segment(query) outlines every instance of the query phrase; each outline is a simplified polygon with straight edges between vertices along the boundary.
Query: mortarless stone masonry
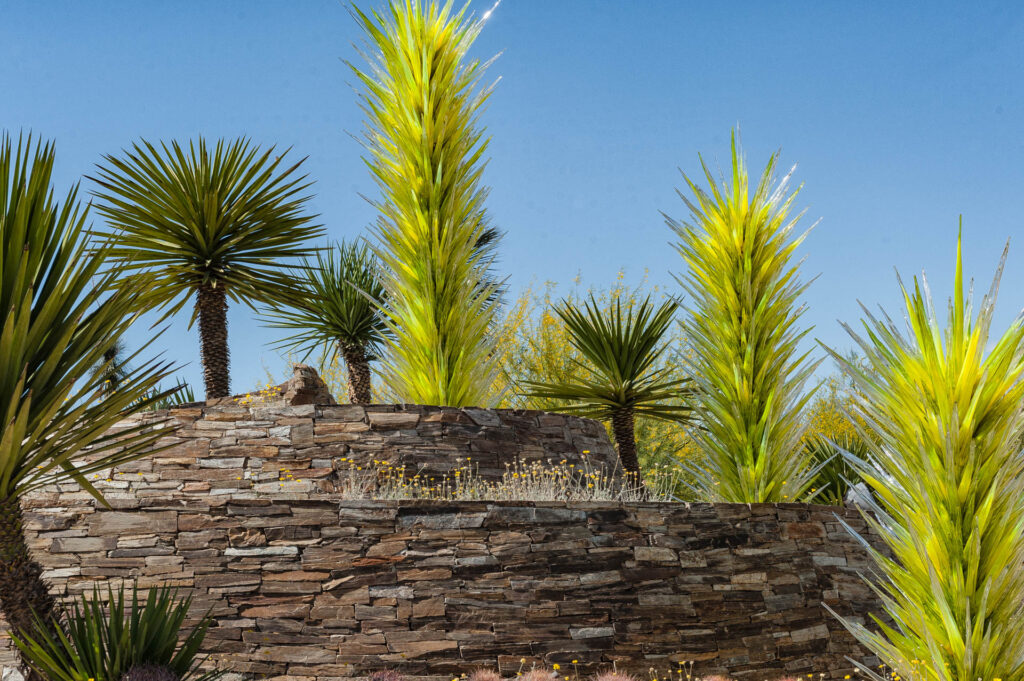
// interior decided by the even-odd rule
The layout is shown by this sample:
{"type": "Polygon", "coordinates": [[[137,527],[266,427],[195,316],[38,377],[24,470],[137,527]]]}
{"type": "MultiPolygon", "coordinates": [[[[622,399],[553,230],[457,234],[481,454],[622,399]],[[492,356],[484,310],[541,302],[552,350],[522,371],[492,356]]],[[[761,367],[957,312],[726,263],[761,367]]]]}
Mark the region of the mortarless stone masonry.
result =
{"type": "MultiPolygon", "coordinates": [[[[534,412],[466,410],[427,407],[281,406],[239,407],[231,401],[173,411],[181,427],[166,449],[96,480],[114,509],[104,510],[74,484],[41,491],[25,500],[29,540],[56,593],[69,598],[110,580],[137,578],[140,585],[171,584],[194,590],[196,615],[210,608],[218,621],[206,639],[216,665],[259,678],[282,676],[307,681],[359,677],[382,667],[397,667],[414,676],[445,677],[494,664],[512,675],[522,664],[578,661],[581,674],[611,665],[642,672],[695,659],[698,674],[718,672],[754,680],[800,673],[841,678],[864,653],[821,604],[860,619],[880,606],[858,576],[869,568],[869,558],[835,516],[864,531],[859,514],[830,507],[783,505],[346,501],[332,493],[335,458],[400,461],[441,473],[459,456],[472,456],[484,475],[499,475],[511,458],[579,461],[585,448],[596,462],[612,462],[614,453],[601,426],[589,420],[534,412]]],[[[7,639],[0,642],[0,663],[10,665],[14,658],[7,639]]]]}

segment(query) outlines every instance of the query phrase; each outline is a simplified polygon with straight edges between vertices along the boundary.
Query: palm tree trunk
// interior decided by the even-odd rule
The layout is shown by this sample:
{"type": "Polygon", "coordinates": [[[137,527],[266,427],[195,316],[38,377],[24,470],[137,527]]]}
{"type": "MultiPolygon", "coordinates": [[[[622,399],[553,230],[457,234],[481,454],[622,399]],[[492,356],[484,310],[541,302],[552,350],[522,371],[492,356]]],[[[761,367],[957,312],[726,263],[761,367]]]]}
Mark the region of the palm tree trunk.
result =
{"type": "Polygon", "coordinates": [[[612,428],[618,451],[620,461],[625,475],[631,480],[627,483],[640,491],[645,487],[640,474],[640,467],[636,451],[634,414],[633,407],[621,407],[614,411],[612,417],[612,428]]]}
{"type": "MultiPolygon", "coordinates": [[[[54,611],[54,602],[42,577],[42,568],[31,556],[24,536],[23,517],[18,497],[14,494],[0,502],[0,606],[11,632],[33,632],[36,626],[35,615],[48,625],[55,626],[54,611]]],[[[26,669],[26,681],[44,681],[36,672],[26,669]]]]}
{"type": "Polygon", "coordinates": [[[369,404],[372,400],[371,374],[369,365],[363,346],[342,344],[341,351],[347,367],[348,375],[348,394],[349,402],[353,404],[369,404]]]}
{"type": "Polygon", "coordinates": [[[226,295],[223,287],[204,286],[198,290],[196,306],[198,317],[202,360],[207,399],[221,398],[230,396],[229,368],[229,352],[227,338],[227,306],[226,295]]]}

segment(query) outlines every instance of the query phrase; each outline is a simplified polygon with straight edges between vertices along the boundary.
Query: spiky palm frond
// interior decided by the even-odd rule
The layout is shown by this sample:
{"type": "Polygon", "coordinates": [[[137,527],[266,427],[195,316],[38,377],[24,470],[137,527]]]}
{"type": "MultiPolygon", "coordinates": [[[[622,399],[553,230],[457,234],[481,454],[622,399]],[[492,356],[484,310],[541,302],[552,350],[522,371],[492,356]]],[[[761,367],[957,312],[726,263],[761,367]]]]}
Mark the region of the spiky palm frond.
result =
{"type": "MultiPolygon", "coordinates": [[[[97,498],[101,498],[86,476],[142,456],[169,430],[159,425],[138,426],[114,432],[113,425],[162,397],[150,392],[170,370],[166,363],[142,362],[132,369],[117,391],[103,391],[103,377],[92,370],[138,317],[142,292],[127,286],[112,290],[112,274],[101,274],[108,252],[102,245],[89,244],[86,235],[87,209],[79,206],[76,187],[69,192],[61,206],[54,199],[51,182],[54,159],[53,146],[20,139],[15,146],[6,134],[0,141],[0,566],[0,606],[13,630],[30,626],[33,615],[49,619],[52,600],[24,540],[19,498],[27,492],[58,481],[74,480],[97,498]]],[[[125,364],[136,361],[143,348],[124,360],[125,364]]]]}
{"type": "Polygon", "coordinates": [[[638,416],[676,422],[688,421],[691,410],[687,405],[671,403],[683,394],[688,394],[687,386],[691,380],[675,378],[668,368],[655,366],[668,347],[665,337],[678,305],[674,300],[667,300],[656,307],[649,297],[634,305],[623,306],[619,298],[613,302],[606,315],[592,294],[581,309],[564,303],[554,309],[569,331],[571,344],[580,352],[583,362],[577,360],[579,381],[573,382],[526,382],[530,396],[570,401],[558,410],[599,419],[609,419],[614,410],[625,407],[633,408],[638,416]]]}
{"type": "Polygon", "coordinates": [[[665,337],[678,305],[674,300],[667,300],[655,308],[649,296],[635,305],[623,306],[620,298],[616,298],[606,315],[592,294],[580,309],[565,302],[554,309],[569,331],[570,342],[584,360],[575,360],[578,370],[575,380],[554,383],[526,382],[531,396],[566,401],[558,410],[611,421],[625,471],[639,473],[639,464],[635,450],[635,417],[681,422],[690,421],[691,409],[686,401],[680,402],[680,396],[689,396],[688,379],[677,379],[669,368],[656,366],[668,346],[665,337]]]}
{"type": "Polygon", "coordinates": [[[56,631],[44,626],[13,636],[15,644],[37,672],[50,681],[80,681],[87,678],[96,681],[119,681],[135,669],[145,667],[169,671],[169,677],[184,681],[212,681],[224,675],[224,671],[201,672],[199,666],[205,658],[199,657],[199,649],[212,622],[208,613],[180,640],[181,631],[192,605],[191,596],[179,600],[171,587],[151,587],[141,601],[137,587],[132,588],[129,602],[123,583],[117,592],[109,585],[105,599],[95,586],[91,597],[83,596],[81,606],[76,602],[61,608],[61,628],[56,631]]]}
{"type": "Polygon", "coordinates": [[[293,276],[293,291],[287,305],[275,302],[267,316],[269,326],[295,332],[277,344],[299,354],[304,361],[317,348],[324,350],[327,361],[333,359],[343,346],[363,347],[368,360],[377,359],[390,332],[384,320],[383,308],[386,300],[386,292],[382,284],[380,267],[368,246],[361,242],[347,243],[342,241],[334,247],[318,251],[314,260],[305,259],[293,276]]]}
{"type": "Polygon", "coordinates": [[[208,397],[228,396],[227,300],[249,304],[287,299],[292,287],[285,260],[309,253],[304,242],[323,234],[304,209],[310,184],[296,172],[304,159],[284,166],[285,152],[277,156],[274,147],[262,151],[246,139],[216,142],[212,147],[201,137],[185,147],[176,141],[155,145],[142,139],[120,157],[106,155],[96,174],[98,208],[111,227],[99,235],[107,241],[114,266],[127,281],[144,280],[147,292],[142,302],[149,308],[165,308],[165,315],[175,314],[195,295],[197,302],[189,325],[199,319],[208,397]]]}
{"type": "Polygon", "coordinates": [[[317,252],[316,262],[303,260],[290,307],[275,303],[268,316],[270,327],[297,331],[278,345],[304,354],[303,360],[315,349],[320,348],[322,360],[328,363],[335,361],[338,355],[344,358],[348,374],[349,402],[365,404],[372,400],[370,361],[377,359],[391,332],[385,316],[387,293],[381,282],[381,268],[376,258],[364,242],[350,243],[340,242],[337,247],[317,252]]]}
{"type": "Polygon", "coordinates": [[[800,283],[793,254],[804,238],[792,234],[801,215],[790,215],[797,192],[788,193],[788,176],[776,184],[777,154],[773,155],[756,186],[751,189],[747,171],[733,134],[731,180],[719,184],[701,158],[708,187],[707,191],[683,175],[694,197],[692,201],[680,192],[691,212],[690,222],[665,219],[680,239],[677,248],[689,270],[680,280],[692,303],[683,327],[694,352],[690,370],[697,385],[695,406],[704,427],[693,434],[710,468],[695,472],[700,487],[708,498],[734,502],[777,502],[802,498],[812,473],[801,440],[806,427],[800,413],[813,391],[804,392],[805,381],[818,365],[797,349],[807,331],[797,328],[803,310],[798,301],[806,285],[800,283]]]}
{"type": "Polygon", "coordinates": [[[123,381],[128,378],[130,371],[125,361],[126,347],[121,339],[115,339],[114,343],[105,351],[101,359],[93,368],[93,377],[102,380],[104,391],[109,392],[116,391],[123,381]]]}
{"type": "Polygon", "coordinates": [[[477,86],[486,66],[465,56],[482,25],[462,12],[453,13],[449,3],[391,0],[384,13],[353,11],[374,52],[365,71],[352,67],[364,87],[361,103],[366,114],[367,163],[383,195],[376,205],[380,213],[375,229],[375,251],[383,264],[388,324],[393,333],[381,374],[391,390],[406,401],[450,406],[486,405],[497,368],[493,334],[499,288],[491,273],[494,240],[483,205],[487,192],[480,182],[487,142],[476,120],[491,91],[477,86]]]}
{"type": "Polygon", "coordinates": [[[942,324],[924,278],[908,289],[900,282],[906,320],[905,332],[883,313],[879,318],[865,310],[862,335],[844,325],[863,353],[865,366],[855,365],[832,353],[853,379],[858,397],[854,408],[864,425],[871,461],[852,460],[873,491],[878,505],[866,516],[891,550],[891,556],[873,550],[882,578],[875,585],[895,626],[880,624],[880,633],[849,621],[846,626],[901,677],[937,681],[988,679],[1019,681],[1024,677],[1024,531],[1024,461],[1020,448],[1024,427],[1024,318],[1018,317],[1000,337],[991,330],[1002,263],[991,288],[976,310],[963,282],[961,246],[958,241],[953,293],[942,324]]]}

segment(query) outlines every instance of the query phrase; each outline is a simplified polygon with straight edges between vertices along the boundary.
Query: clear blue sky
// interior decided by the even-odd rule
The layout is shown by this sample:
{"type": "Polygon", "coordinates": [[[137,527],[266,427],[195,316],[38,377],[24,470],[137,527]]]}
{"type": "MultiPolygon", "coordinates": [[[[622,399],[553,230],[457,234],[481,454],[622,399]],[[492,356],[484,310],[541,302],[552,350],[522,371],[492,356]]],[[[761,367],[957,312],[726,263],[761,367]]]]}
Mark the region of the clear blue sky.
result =
{"type": "MultiPolygon", "coordinates": [[[[477,57],[503,52],[490,74],[502,79],[483,120],[493,138],[485,181],[494,188],[488,204],[495,223],[507,231],[500,266],[515,292],[534,280],[567,282],[580,273],[586,283],[607,284],[621,267],[634,282],[648,269],[653,282],[669,285],[681,265],[659,211],[683,217],[678,168],[695,173],[698,153],[726,161],[730,128],[738,123],[753,171],[778,147],[785,165],[796,163],[808,225],[822,218],[803,249],[805,278],[820,274],[805,297],[814,335],[843,349],[850,346],[835,319],[857,320],[857,299],[898,312],[894,267],[907,277],[924,269],[942,300],[949,292],[958,215],[964,215],[967,271],[986,289],[1006,238],[1014,237],[1001,296],[999,323],[1005,326],[1024,303],[1024,6],[1017,3],[624,2],[588,0],[504,0],[474,47],[477,57]]],[[[357,27],[337,0],[184,2],[49,2],[5,0],[0,5],[0,129],[28,129],[57,141],[58,182],[62,189],[90,171],[103,152],[115,152],[140,136],[155,139],[246,135],[308,155],[307,170],[316,181],[314,205],[333,238],[357,236],[375,215],[358,193],[375,194],[352,134],[361,131],[361,118],[343,59],[356,60],[357,27]]],[[[264,365],[281,375],[284,361],[265,345],[275,337],[239,306],[230,313],[233,389],[241,392],[265,376],[264,365]]],[[[201,392],[197,337],[183,314],[157,343],[201,392]]],[[[491,3],[474,1],[473,8],[482,13],[491,3]]],[[[146,334],[140,328],[128,341],[135,344],[146,334]]]]}

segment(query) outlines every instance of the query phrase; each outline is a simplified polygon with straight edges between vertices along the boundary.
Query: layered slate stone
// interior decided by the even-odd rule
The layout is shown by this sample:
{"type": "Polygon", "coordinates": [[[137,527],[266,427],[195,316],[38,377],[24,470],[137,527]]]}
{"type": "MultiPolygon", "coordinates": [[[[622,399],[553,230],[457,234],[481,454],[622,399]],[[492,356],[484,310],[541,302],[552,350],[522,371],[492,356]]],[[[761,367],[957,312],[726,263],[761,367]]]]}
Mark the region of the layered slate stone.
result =
{"type": "MultiPolygon", "coordinates": [[[[242,677],[318,681],[363,677],[377,669],[394,666],[413,676],[445,679],[481,666],[497,667],[510,676],[522,665],[578,662],[580,675],[613,665],[645,675],[693,659],[697,674],[721,673],[757,681],[783,675],[810,674],[840,678],[852,669],[847,656],[873,664],[823,606],[861,621],[881,607],[859,577],[869,569],[869,557],[838,520],[866,532],[858,513],[829,507],[756,505],[369,501],[345,500],[336,490],[346,466],[382,461],[439,476],[471,461],[482,479],[498,480],[513,460],[612,468],[617,458],[602,426],[591,420],[540,412],[383,405],[290,404],[282,400],[244,405],[229,399],[138,417],[149,422],[172,418],[179,430],[154,454],[93,479],[113,508],[105,509],[74,483],[34,492],[24,503],[29,542],[56,594],[67,600],[107,583],[136,580],[141,587],[170,584],[193,593],[195,616],[210,610],[217,621],[206,638],[212,662],[242,677]]],[[[313,376],[300,372],[278,391],[296,402],[325,399],[313,376]]],[[[15,660],[9,640],[0,632],[0,666],[15,660]]]]}
{"type": "Polygon", "coordinates": [[[193,590],[196,614],[211,609],[217,621],[206,639],[215,664],[249,676],[320,680],[362,677],[377,669],[396,666],[414,677],[447,677],[488,665],[513,676],[522,662],[568,666],[575,659],[581,674],[616,666],[642,674],[693,659],[700,674],[720,673],[751,680],[809,674],[840,678],[853,669],[846,656],[875,665],[823,606],[861,621],[881,607],[861,579],[871,560],[839,521],[868,532],[857,512],[805,505],[422,502],[345,501],[334,499],[249,498],[175,493],[119,499],[116,510],[99,509],[88,496],[71,490],[33,496],[28,502],[30,539],[57,593],[65,598],[90,591],[95,583],[136,577],[140,585],[171,584],[193,590]]]}

